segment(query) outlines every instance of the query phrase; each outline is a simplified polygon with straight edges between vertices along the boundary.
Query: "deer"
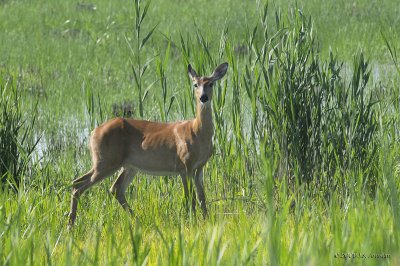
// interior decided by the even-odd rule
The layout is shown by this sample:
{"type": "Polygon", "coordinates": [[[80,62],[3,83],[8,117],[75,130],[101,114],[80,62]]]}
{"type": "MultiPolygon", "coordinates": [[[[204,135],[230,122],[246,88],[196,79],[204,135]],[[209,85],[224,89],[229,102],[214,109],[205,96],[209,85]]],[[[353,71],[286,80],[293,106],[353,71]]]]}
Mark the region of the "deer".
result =
{"type": "Polygon", "coordinates": [[[194,119],[167,123],[143,120],[128,119],[119,117],[107,121],[93,130],[90,137],[89,144],[92,161],[92,167],[89,172],[72,181],[72,192],[69,216],[69,227],[73,226],[75,222],[79,197],[88,189],[121,169],[121,172],[109,190],[124,210],[133,215],[135,214],[125,198],[125,191],[138,172],[158,176],[180,176],[183,186],[186,208],[190,209],[189,204],[191,200],[191,207],[194,215],[196,211],[197,195],[204,219],[208,216],[203,177],[203,168],[213,153],[213,143],[214,127],[212,115],[212,107],[213,87],[215,82],[223,78],[228,68],[228,63],[224,63],[215,68],[211,76],[199,76],[189,63],[188,68],[189,77],[193,83],[196,102],[196,114],[194,119]],[[194,191],[193,180],[196,188],[196,195],[194,191]]]}

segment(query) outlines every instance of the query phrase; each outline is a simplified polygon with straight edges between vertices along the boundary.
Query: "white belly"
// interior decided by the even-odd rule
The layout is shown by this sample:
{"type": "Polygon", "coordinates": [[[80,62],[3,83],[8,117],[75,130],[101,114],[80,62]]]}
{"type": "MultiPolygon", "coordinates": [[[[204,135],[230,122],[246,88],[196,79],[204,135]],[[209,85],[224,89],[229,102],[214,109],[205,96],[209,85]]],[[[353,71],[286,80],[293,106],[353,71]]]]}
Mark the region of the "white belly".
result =
{"type": "Polygon", "coordinates": [[[154,171],[143,169],[137,168],[138,171],[142,173],[154,176],[174,176],[179,175],[179,172],[163,171],[154,171]]]}

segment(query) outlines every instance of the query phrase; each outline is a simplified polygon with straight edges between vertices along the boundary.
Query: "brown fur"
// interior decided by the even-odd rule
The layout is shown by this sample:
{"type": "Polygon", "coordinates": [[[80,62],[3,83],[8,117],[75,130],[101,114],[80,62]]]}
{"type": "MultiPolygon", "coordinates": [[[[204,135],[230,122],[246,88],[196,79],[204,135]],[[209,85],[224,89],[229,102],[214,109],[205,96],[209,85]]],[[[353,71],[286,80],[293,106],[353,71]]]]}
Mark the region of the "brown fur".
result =
{"type": "Polygon", "coordinates": [[[86,174],[73,181],[73,186],[69,224],[73,225],[75,220],[79,196],[88,188],[119,170],[123,170],[113,185],[110,190],[124,209],[131,213],[133,213],[125,198],[124,193],[136,173],[140,171],[157,175],[181,175],[187,204],[191,197],[193,211],[195,211],[196,199],[191,182],[194,177],[197,194],[205,217],[207,213],[203,184],[202,169],[213,153],[212,139],[214,130],[212,119],[212,110],[211,106],[212,96],[212,83],[225,75],[227,68],[227,63],[221,65],[216,69],[211,77],[199,77],[189,64],[189,75],[197,86],[196,92],[197,106],[196,118],[189,120],[170,123],[162,123],[140,120],[117,118],[110,120],[93,130],[90,140],[90,147],[92,158],[92,169],[86,174]],[[208,102],[203,104],[199,101],[202,94],[208,95],[208,102]]]}

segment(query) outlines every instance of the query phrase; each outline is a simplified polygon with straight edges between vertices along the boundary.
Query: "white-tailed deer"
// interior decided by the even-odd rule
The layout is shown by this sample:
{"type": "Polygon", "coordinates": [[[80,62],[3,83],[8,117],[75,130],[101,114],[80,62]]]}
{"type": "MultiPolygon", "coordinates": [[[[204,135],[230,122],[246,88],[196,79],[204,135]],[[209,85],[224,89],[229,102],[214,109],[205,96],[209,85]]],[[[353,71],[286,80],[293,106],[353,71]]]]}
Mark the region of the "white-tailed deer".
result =
{"type": "Polygon", "coordinates": [[[194,84],[197,106],[197,111],[195,119],[169,123],[165,123],[119,118],[109,120],[92,131],[90,142],[90,147],[92,159],[92,168],[89,172],[73,181],[73,185],[69,223],[71,227],[75,222],[78,200],[85,190],[121,169],[121,173],[111,187],[110,191],[125,210],[132,214],[133,212],[126,200],[124,193],[138,171],[155,175],[181,175],[187,207],[191,198],[192,208],[195,213],[196,197],[192,183],[193,178],[204,218],[207,214],[206,202],[203,184],[203,167],[211,156],[213,152],[213,146],[212,139],[214,131],[212,116],[212,99],[214,83],[225,75],[228,67],[228,63],[223,63],[215,69],[212,75],[208,77],[200,77],[189,64],[188,73],[194,84]]]}

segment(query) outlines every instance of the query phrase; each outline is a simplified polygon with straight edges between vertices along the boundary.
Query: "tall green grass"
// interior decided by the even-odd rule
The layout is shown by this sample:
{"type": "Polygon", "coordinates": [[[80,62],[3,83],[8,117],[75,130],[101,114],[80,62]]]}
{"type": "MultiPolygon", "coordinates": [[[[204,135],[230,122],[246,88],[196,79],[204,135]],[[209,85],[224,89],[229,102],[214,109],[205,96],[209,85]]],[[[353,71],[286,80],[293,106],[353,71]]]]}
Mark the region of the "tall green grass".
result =
{"type": "Polygon", "coordinates": [[[24,117],[22,108],[21,94],[18,89],[18,83],[14,77],[5,73],[1,73],[0,82],[0,144],[0,190],[5,189],[12,189],[17,190],[24,178],[25,172],[29,172],[29,167],[34,168],[32,161],[35,149],[40,139],[40,134],[35,132],[35,125],[37,117],[37,113],[36,106],[33,107],[33,114],[28,117],[24,117]]]}
{"type": "MultiPolygon", "coordinates": [[[[351,55],[341,49],[325,52],[333,41],[317,14],[305,10],[320,10],[319,4],[289,5],[267,2],[200,1],[206,8],[198,9],[198,2],[153,2],[135,1],[119,3],[100,1],[89,4],[48,1],[4,1],[0,13],[4,50],[0,57],[0,68],[17,74],[21,81],[17,87],[9,84],[4,74],[1,80],[3,113],[1,130],[6,129],[7,138],[1,139],[1,146],[12,143],[8,139],[24,140],[22,135],[2,126],[11,116],[19,124],[24,121],[31,135],[27,143],[35,143],[37,136],[44,135],[24,162],[20,172],[16,173],[8,165],[4,170],[10,178],[29,180],[18,192],[6,189],[0,194],[0,261],[6,265],[36,264],[195,265],[298,265],[343,264],[396,265],[400,262],[399,183],[399,111],[398,74],[391,72],[389,80],[374,78],[376,59],[368,47],[351,55]],[[114,176],[82,195],[75,229],[67,231],[67,213],[69,209],[71,180],[86,171],[90,164],[87,144],[90,130],[109,118],[129,110],[129,116],[160,121],[171,121],[193,117],[195,112],[193,93],[187,73],[187,64],[192,63],[200,74],[207,75],[219,62],[229,61],[227,77],[214,87],[215,154],[205,168],[205,181],[210,217],[206,221],[185,211],[181,184],[178,178],[156,178],[140,174],[128,189],[127,196],[133,207],[135,218],[130,218],[107,192],[114,176]],[[33,10],[17,23],[14,19],[26,9],[33,10]],[[23,47],[28,43],[35,44],[29,54],[23,47]],[[37,102],[37,120],[31,108],[37,102]]],[[[394,66],[398,66],[393,39],[379,37],[394,66]]],[[[5,150],[2,154],[12,159],[12,153],[5,150]]]]}
{"type": "MultiPolygon", "coordinates": [[[[374,105],[377,101],[372,98],[374,86],[369,84],[370,72],[369,64],[362,53],[354,56],[351,81],[342,76],[343,62],[338,61],[332,53],[327,61],[321,60],[318,51],[318,44],[310,18],[304,16],[301,12],[293,10],[286,22],[280,13],[275,12],[276,22],[275,31],[269,32],[269,26],[264,20],[252,30],[251,38],[255,39],[258,32],[264,39],[261,43],[253,42],[249,48],[253,50],[255,60],[246,65],[244,77],[246,91],[252,106],[252,115],[251,126],[253,139],[260,139],[268,145],[279,161],[277,176],[292,179],[297,176],[299,183],[312,181],[330,191],[338,186],[338,181],[347,190],[347,183],[343,180],[335,180],[335,172],[339,171],[340,176],[344,177],[347,171],[354,172],[360,169],[365,177],[364,183],[371,189],[376,182],[377,153],[378,145],[377,137],[378,125],[376,112],[374,105]]],[[[266,6],[262,14],[262,18],[268,17],[266,6]]]]}

